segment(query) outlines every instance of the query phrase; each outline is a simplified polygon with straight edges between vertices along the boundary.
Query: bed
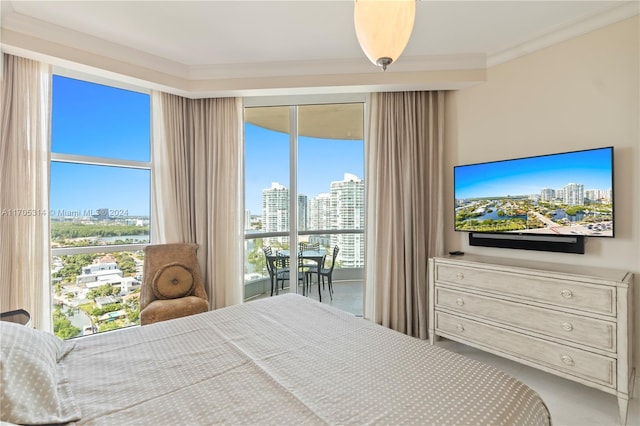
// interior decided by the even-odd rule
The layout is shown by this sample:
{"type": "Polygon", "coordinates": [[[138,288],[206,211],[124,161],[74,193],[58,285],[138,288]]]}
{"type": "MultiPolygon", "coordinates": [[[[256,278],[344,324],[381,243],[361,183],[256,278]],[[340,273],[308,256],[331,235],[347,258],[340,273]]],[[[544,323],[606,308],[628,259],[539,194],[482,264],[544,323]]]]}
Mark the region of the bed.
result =
{"type": "Polygon", "coordinates": [[[550,425],[550,415],[543,401],[531,388],[495,368],[386,328],[299,295],[286,294],[191,316],[62,342],[49,334],[13,324],[2,326],[2,421],[34,420],[82,425],[206,425],[210,424],[247,425],[329,424],[334,425],[390,424],[479,425],[550,425]],[[47,362],[43,373],[32,373],[36,368],[20,356],[47,362]],[[29,386],[50,387],[48,395],[29,396],[29,386]],[[20,348],[35,339],[38,349],[20,348]],[[48,406],[33,408],[41,399],[48,406]],[[43,385],[28,384],[36,381],[34,374],[43,385]]]}

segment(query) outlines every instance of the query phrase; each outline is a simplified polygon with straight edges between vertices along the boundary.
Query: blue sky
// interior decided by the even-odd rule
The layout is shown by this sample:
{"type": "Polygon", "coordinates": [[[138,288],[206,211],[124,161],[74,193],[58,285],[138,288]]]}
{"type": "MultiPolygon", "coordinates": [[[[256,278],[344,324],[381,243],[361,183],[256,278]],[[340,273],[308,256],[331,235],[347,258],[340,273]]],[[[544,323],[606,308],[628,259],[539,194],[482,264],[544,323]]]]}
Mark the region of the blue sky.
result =
{"type": "Polygon", "coordinates": [[[583,184],[585,189],[598,189],[607,190],[612,188],[612,151],[608,148],[598,149],[496,162],[461,166],[456,167],[454,173],[456,198],[468,198],[498,196],[539,194],[542,188],[560,189],[569,183],[583,184]]]}
{"type": "MultiPolygon", "coordinates": [[[[95,84],[54,75],[53,84],[51,147],[53,153],[61,153],[142,161],[150,161],[150,95],[95,84]]],[[[53,212],[60,210],[95,210],[99,208],[126,210],[132,215],[149,215],[149,171],[55,162],[51,165],[51,190],[50,207],[53,212]]],[[[363,178],[363,141],[319,139],[300,137],[298,149],[298,191],[311,198],[322,192],[328,192],[331,181],[342,180],[345,172],[363,178]]],[[[246,124],[245,129],[245,165],[246,207],[254,214],[261,214],[262,190],[271,186],[271,182],[277,182],[289,188],[289,135],[246,124]]]]}
{"type": "MultiPolygon", "coordinates": [[[[58,76],[53,77],[53,89],[51,135],[51,149],[53,153],[60,153],[143,161],[150,161],[150,95],[95,84],[58,76]]],[[[110,167],[53,162],[51,168],[50,208],[54,215],[60,210],[95,210],[101,208],[125,210],[131,215],[149,215],[149,171],[137,169],[125,169],[110,167]]]]}
{"type": "Polygon", "coordinates": [[[146,94],[124,90],[58,76],[53,78],[52,126],[52,152],[75,154],[143,161],[150,161],[150,97],[146,94]]]}

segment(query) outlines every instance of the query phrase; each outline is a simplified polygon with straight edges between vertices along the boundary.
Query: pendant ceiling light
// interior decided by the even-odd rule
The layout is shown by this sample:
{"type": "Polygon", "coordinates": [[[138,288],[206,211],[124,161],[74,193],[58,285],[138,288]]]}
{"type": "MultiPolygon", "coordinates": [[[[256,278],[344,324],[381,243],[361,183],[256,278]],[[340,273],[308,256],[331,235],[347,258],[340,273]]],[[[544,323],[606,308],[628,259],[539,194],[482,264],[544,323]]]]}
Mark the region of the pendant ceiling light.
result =
{"type": "Polygon", "coordinates": [[[354,19],[356,34],[361,47],[368,58],[375,64],[386,70],[387,66],[396,61],[408,43],[414,25],[416,0],[355,0],[354,19]]]}

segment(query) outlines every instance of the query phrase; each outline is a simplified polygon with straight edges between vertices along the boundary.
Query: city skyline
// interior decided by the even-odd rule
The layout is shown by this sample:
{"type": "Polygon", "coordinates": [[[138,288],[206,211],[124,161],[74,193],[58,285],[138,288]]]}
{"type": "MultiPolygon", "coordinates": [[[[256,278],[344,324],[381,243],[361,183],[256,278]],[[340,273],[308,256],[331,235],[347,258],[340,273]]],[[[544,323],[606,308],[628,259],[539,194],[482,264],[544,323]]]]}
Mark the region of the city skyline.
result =
{"type": "MultiPolygon", "coordinates": [[[[364,145],[362,140],[323,139],[302,136],[298,137],[298,176],[297,185],[299,194],[312,198],[323,192],[328,192],[331,181],[341,181],[345,173],[350,173],[362,179],[364,174],[364,145]]],[[[245,122],[245,210],[249,210],[252,215],[261,213],[262,190],[270,187],[272,182],[276,182],[288,188],[290,183],[289,148],[289,134],[270,130],[245,122]]]]}
{"type": "Polygon", "coordinates": [[[585,193],[594,192],[594,191],[600,194],[606,193],[608,195],[602,198],[609,198],[613,188],[602,189],[604,188],[587,188],[582,184],[578,182],[570,182],[558,188],[542,187],[535,191],[528,193],[510,193],[507,195],[498,195],[488,196],[488,195],[477,197],[456,197],[456,201],[480,199],[498,199],[522,196],[526,197],[537,196],[544,198],[548,191],[552,191],[554,194],[553,198],[563,198],[557,194],[562,194],[567,188],[577,186],[582,187],[581,191],[585,193]]]}
{"type": "MultiPolygon", "coordinates": [[[[365,215],[365,181],[352,174],[346,173],[340,181],[332,181],[329,190],[311,198],[298,196],[298,230],[339,230],[364,229],[365,215]],[[305,218],[302,224],[299,218],[305,218]]],[[[286,232],[290,230],[289,190],[281,185],[274,184],[271,188],[263,190],[262,203],[264,207],[260,220],[261,228],[264,232],[286,232]]],[[[309,236],[309,241],[318,243],[325,248],[339,246],[338,258],[345,267],[362,267],[364,260],[364,236],[360,233],[337,233],[328,236],[314,235],[309,236]]],[[[288,237],[275,237],[266,241],[267,245],[272,241],[286,242],[288,237]]]]}
{"type": "MultiPolygon", "coordinates": [[[[305,197],[309,201],[318,199],[319,197],[328,196],[331,191],[331,185],[335,183],[343,182],[348,181],[347,176],[354,179],[358,181],[364,181],[363,178],[348,172],[345,172],[342,179],[338,181],[331,181],[328,188],[324,191],[322,191],[312,196],[302,193],[298,193],[298,197],[305,197]]],[[[262,197],[264,197],[264,192],[268,190],[277,189],[283,189],[288,192],[289,188],[279,182],[271,182],[271,185],[267,188],[263,188],[262,193],[262,197]]],[[[251,216],[260,216],[262,213],[262,205],[259,212],[253,212],[246,208],[244,210],[250,212],[251,216]]]]}

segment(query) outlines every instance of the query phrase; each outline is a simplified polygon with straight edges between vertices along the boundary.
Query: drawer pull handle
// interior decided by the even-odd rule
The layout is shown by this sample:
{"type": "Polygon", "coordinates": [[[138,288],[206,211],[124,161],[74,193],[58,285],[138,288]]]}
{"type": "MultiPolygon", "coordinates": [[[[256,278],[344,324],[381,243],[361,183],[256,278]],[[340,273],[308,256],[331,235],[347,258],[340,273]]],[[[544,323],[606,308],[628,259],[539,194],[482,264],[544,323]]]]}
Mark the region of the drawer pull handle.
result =
{"type": "Polygon", "coordinates": [[[456,304],[459,306],[463,306],[465,303],[463,299],[459,298],[456,299],[456,304]]]}
{"type": "Polygon", "coordinates": [[[564,364],[569,365],[574,365],[574,361],[570,356],[566,355],[561,355],[561,359],[564,364]]]}
{"type": "Polygon", "coordinates": [[[460,272],[456,274],[456,278],[459,280],[465,279],[464,278],[464,274],[460,272]]]}
{"type": "Polygon", "coordinates": [[[458,331],[463,332],[465,330],[463,325],[461,324],[457,324],[457,327],[458,331]]]}
{"type": "Polygon", "coordinates": [[[574,297],[573,296],[573,294],[571,290],[565,289],[561,291],[562,298],[563,297],[567,299],[574,297]]]}
{"type": "Polygon", "coordinates": [[[568,322],[564,322],[562,325],[562,328],[566,331],[571,331],[573,330],[573,326],[572,324],[568,322]]]}

